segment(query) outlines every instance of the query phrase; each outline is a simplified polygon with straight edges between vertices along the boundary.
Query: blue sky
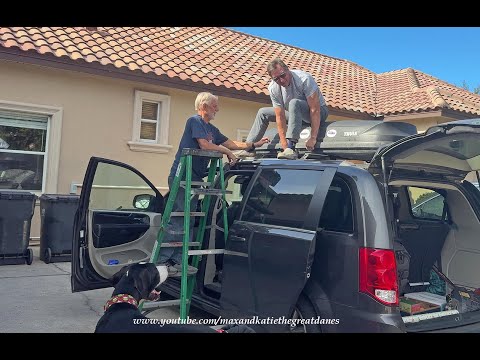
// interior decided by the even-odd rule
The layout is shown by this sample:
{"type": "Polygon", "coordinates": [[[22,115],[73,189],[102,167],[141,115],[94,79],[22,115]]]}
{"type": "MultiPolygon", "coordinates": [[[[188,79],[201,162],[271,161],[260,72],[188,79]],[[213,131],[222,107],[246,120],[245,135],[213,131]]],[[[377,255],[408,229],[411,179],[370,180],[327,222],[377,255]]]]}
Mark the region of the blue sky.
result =
{"type": "Polygon", "coordinates": [[[471,89],[480,86],[480,27],[337,27],[236,27],[231,29],[298,47],[341,59],[346,59],[377,73],[401,69],[411,67],[440,79],[461,87],[465,81],[471,89]]]}

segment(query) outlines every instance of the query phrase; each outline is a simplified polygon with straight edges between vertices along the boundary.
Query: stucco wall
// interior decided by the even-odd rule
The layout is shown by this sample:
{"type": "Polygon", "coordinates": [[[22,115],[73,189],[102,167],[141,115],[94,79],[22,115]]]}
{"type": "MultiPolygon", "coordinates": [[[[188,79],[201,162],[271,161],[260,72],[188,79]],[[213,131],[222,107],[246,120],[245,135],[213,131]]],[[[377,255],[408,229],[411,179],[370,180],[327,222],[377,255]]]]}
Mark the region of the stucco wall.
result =
{"type": "MultiPolygon", "coordinates": [[[[0,100],[58,107],[63,108],[63,124],[61,134],[61,147],[59,164],[57,193],[68,194],[72,183],[81,183],[90,157],[95,156],[110,158],[132,165],[144,174],[157,186],[167,186],[167,177],[187,118],[195,113],[194,103],[197,93],[79,73],[16,63],[0,61],[0,100]],[[168,154],[162,154],[131,151],[127,144],[132,138],[134,95],[135,90],[171,95],[170,111],[169,144],[174,147],[168,154]]],[[[257,111],[262,104],[220,97],[219,102],[220,110],[213,123],[227,136],[236,140],[238,129],[249,129],[257,111]]],[[[36,211],[32,224],[32,236],[38,236],[39,232],[38,210],[36,211]]]]}

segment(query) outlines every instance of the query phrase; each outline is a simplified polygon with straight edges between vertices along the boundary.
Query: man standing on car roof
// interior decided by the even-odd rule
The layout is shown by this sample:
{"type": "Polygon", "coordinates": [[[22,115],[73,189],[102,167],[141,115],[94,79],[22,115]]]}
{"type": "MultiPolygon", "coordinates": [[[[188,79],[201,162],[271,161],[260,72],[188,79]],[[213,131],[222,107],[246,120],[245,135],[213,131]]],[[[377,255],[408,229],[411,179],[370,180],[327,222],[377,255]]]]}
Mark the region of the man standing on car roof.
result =
{"type": "MultiPolygon", "coordinates": [[[[272,80],[268,87],[273,107],[260,108],[247,138],[247,142],[254,142],[259,140],[264,134],[270,122],[276,122],[283,151],[278,154],[278,158],[285,159],[297,159],[297,154],[295,148],[299,138],[303,123],[310,124],[311,128],[310,138],[306,141],[306,148],[310,151],[314,149],[321,124],[325,122],[328,116],[328,109],[324,98],[315,80],[311,74],[301,70],[289,70],[288,66],[278,57],[268,64],[267,71],[272,80]]],[[[236,156],[250,156],[252,155],[242,152],[236,156]]]]}
{"type": "MultiPolygon", "coordinates": [[[[211,151],[218,151],[227,156],[231,165],[236,164],[237,158],[230,150],[242,150],[254,148],[268,142],[268,138],[263,138],[258,140],[254,143],[250,142],[239,142],[231,140],[221,133],[218,128],[211,124],[212,121],[219,110],[218,101],[218,97],[208,92],[202,92],[197,95],[195,102],[195,109],[198,114],[189,118],[186,123],[184,132],[182,136],[176,156],[172,166],[168,180],[169,186],[171,189],[180,160],[183,148],[199,149],[211,151]]],[[[158,264],[167,266],[167,269],[170,276],[174,275],[178,276],[182,270],[181,264],[182,260],[182,247],[164,247],[160,249],[158,264]]],[[[182,241],[177,238],[178,234],[183,234],[183,230],[184,219],[180,216],[172,216],[166,227],[165,232],[164,242],[169,242],[182,241]]],[[[192,156],[192,181],[201,181],[207,171],[210,159],[206,157],[192,156]]],[[[184,212],[185,189],[180,186],[171,212],[184,212]]],[[[198,201],[198,194],[191,199],[191,209],[195,209],[198,201]]],[[[189,265],[186,272],[190,275],[195,274],[197,269],[189,265]]],[[[194,222],[190,221],[190,235],[193,235],[193,228],[194,222]]]]}

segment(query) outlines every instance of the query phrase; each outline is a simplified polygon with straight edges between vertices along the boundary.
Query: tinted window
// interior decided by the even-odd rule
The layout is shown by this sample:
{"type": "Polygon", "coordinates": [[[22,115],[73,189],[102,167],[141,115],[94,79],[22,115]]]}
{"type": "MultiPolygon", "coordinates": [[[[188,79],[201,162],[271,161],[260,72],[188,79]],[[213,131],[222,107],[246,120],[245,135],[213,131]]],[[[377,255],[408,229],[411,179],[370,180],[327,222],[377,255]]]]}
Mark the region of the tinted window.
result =
{"type": "Polygon", "coordinates": [[[350,190],[344,180],[338,179],[334,179],[329,189],[322,212],[319,224],[319,227],[325,230],[351,233],[353,230],[353,219],[352,198],[350,190]]]}
{"type": "Polygon", "coordinates": [[[320,180],[322,172],[320,171],[286,169],[268,169],[262,171],[250,193],[241,220],[259,223],[301,228],[309,205],[317,184],[320,180]]]}
{"type": "Polygon", "coordinates": [[[408,187],[408,191],[410,200],[412,215],[417,218],[429,219],[438,220],[442,220],[444,213],[444,197],[440,194],[433,190],[422,188],[412,187],[408,187]]]}

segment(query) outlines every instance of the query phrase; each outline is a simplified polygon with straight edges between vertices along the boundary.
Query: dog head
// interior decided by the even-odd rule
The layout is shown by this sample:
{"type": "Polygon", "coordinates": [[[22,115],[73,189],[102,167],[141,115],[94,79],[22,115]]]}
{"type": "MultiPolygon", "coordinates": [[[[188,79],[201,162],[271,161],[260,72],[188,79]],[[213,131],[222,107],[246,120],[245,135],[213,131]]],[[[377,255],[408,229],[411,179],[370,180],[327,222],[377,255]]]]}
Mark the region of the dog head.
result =
{"type": "Polygon", "coordinates": [[[122,289],[116,289],[120,282],[131,285],[139,292],[141,299],[148,299],[150,295],[161,283],[165,281],[168,276],[168,272],[164,266],[157,267],[155,264],[151,263],[142,262],[140,263],[132,264],[125,266],[115,274],[112,277],[111,281],[116,290],[126,291],[122,289]]]}

